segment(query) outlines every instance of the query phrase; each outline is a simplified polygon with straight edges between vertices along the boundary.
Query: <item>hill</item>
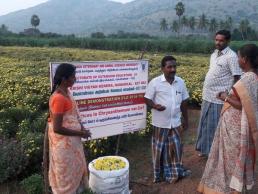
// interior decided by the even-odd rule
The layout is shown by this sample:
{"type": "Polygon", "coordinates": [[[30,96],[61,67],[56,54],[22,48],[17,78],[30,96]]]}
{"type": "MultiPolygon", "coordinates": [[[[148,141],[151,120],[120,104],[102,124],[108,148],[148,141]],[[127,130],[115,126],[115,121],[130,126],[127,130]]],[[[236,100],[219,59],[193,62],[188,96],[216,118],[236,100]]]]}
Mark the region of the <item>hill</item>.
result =
{"type": "MultiPolygon", "coordinates": [[[[33,14],[37,14],[41,20],[40,22],[39,29],[44,32],[54,32],[64,34],[69,34],[73,33],[79,35],[89,35],[90,33],[100,31],[106,34],[117,32],[119,30],[130,32],[147,33],[155,35],[161,34],[159,25],[161,18],[166,18],[170,23],[177,18],[174,8],[178,1],[176,0],[137,0],[124,4],[106,0],[49,0],[49,1],[28,9],[18,11],[0,17],[0,24],[4,24],[8,26],[10,30],[17,32],[23,31],[23,29],[30,27],[30,18],[33,14]]],[[[225,20],[227,16],[231,16],[235,25],[239,23],[240,20],[249,19],[252,27],[258,26],[258,0],[205,0],[181,0],[185,5],[186,10],[184,15],[189,16],[193,16],[197,17],[204,13],[209,19],[214,17],[220,20],[225,20]]]]}

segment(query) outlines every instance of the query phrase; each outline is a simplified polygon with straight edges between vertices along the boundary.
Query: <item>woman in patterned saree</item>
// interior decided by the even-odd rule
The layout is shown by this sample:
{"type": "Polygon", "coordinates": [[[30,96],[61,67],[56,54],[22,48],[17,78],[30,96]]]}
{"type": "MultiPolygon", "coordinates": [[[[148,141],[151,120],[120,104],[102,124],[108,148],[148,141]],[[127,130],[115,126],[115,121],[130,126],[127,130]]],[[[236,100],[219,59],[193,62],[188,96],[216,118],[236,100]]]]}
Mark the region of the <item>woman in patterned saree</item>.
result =
{"type": "Polygon", "coordinates": [[[51,97],[49,103],[50,114],[48,134],[49,142],[49,181],[53,194],[75,194],[80,192],[84,188],[88,186],[87,173],[87,167],[81,138],[89,138],[91,135],[89,131],[84,129],[80,122],[79,113],[75,102],[69,92],[68,88],[72,86],[76,82],[75,73],[75,67],[72,65],[63,63],[58,66],[54,78],[54,83],[51,97]]]}
{"type": "Polygon", "coordinates": [[[233,194],[242,192],[245,187],[248,191],[254,186],[254,173],[257,144],[258,136],[258,84],[258,47],[253,44],[242,46],[238,53],[240,66],[243,70],[245,72],[242,77],[233,87],[228,96],[227,92],[220,92],[217,97],[225,102],[222,110],[220,119],[216,133],[203,176],[197,190],[202,193],[207,194],[233,194]]]}

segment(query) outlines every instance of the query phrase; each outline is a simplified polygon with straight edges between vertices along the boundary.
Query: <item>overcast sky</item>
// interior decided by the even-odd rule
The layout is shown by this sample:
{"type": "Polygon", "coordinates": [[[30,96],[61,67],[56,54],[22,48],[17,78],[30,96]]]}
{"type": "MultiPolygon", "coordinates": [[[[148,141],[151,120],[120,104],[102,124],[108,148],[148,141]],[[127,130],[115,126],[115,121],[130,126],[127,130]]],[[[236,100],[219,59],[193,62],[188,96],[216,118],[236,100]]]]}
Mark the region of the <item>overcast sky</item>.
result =
{"type": "MultiPolygon", "coordinates": [[[[2,15],[15,11],[28,8],[47,1],[49,0],[0,0],[0,15],[2,15]]],[[[124,3],[132,1],[133,0],[112,0],[115,1],[124,3]]]]}

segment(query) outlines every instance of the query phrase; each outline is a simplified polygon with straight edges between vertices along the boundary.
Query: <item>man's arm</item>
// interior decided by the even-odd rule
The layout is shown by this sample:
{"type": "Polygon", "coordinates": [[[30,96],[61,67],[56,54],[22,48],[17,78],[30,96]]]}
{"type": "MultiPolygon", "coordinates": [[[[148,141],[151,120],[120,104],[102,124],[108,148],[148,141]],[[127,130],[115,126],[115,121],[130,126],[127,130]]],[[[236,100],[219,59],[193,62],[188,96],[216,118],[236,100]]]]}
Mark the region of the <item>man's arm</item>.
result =
{"type": "Polygon", "coordinates": [[[148,106],[153,109],[155,109],[159,111],[162,111],[166,109],[166,107],[159,104],[155,104],[151,99],[145,98],[145,101],[147,105],[148,106]]]}
{"type": "Polygon", "coordinates": [[[183,100],[180,107],[182,113],[183,119],[183,126],[184,130],[187,130],[188,128],[188,99],[184,100],[183,100]]]}
{"type": "Polygon", "coordinates": [[[234,84],[239,80],[241,76],[239,75],[234,75],[234,84]]]}
{"type": "Polygon", "coordinates": [[[234,84],[240,79],[242,72],[241,68],[240,68],[237,55],[235,55],[231,57],[227,60],[229,60],[228,62],[230,71],[234,78],[234,84]]]}

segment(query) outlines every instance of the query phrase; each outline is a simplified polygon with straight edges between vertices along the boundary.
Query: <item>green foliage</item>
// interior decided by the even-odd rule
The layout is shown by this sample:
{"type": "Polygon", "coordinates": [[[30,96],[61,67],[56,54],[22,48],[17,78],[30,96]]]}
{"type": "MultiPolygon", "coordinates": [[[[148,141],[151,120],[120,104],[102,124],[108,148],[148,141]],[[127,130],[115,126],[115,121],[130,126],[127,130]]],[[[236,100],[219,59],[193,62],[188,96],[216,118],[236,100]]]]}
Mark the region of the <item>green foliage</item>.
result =
{"type": "Polygon", "coordinates": [[[151,121],[152,116],[150,111],[147,112],[147,113],[146,128],[138,132],[138,135],[143,136],[149,135],[149,133],[150,133],[152,128],[151,121]]]}
{"type": "Polygon", "coordinates": [[[167,31],[168,30],[168,26],[167,22],[165,18],[162,18],[160,22],[160,30],[163,31],[167,31]]]}
{"type": "MultiPolygon", "coordinates": [[[[26,193],[27,194],[43,194],[43,187],[44,189],[43,180],[43,176],[39,174],[34,174],[30,176],[21,181],[20,184],[22,188],[26,193]]],[[[90,189],[86,189],[82,194],[94,194],[90,189]]]]}
{"type": "Polygon", "coordinates": [[[0,139],[0,183],[1,183],[9,179],[14,179],[21,174],[28,164],[28,159],[25,154],[24,146],[19,142],[13,139],[0,139]]]}
{"type": "Polygon", "coordinates": [[[0,136],[4,137],[5,138],[13,138],[17,136],[21,136],[22,134],[26,134],[30,132],[41,132],[44,130],[46,122],[46,114],[39,112],[33,112],[26,108],[27,107],[21,108],[12,107],[10,108],[4,109],[0,111],[0,136]]]}
{"type": "MultiPolygon", "coordinates": [[[[103,50],[126,51],[140,51],[146,47],[146,50],[150,52],[166,52],[193,53],[211,53],[214,48],[214,44],[212,40],[203,37],[199,38],[194,38],[190,37],[157,39],[151,38],[146,39],[140,38],[131,39],[125,38],[107,38],[103,39],[97,38],[84,38],[68,37],[46,38],[22,37],[0,37],[0,45],[5,46],[16,46],[39,47],[62,47],[75,48],[96,49],[103,50]]],[[[242,42],[233,41],[233,45],[235,43],[241,45],[247,42],[241,41],[242,42]]],[[[15,80],[13,77],[10,81],[10,83],[16,84],[15,80]]],[[[250,36],[255,37],[254,31],[250,31],[250,36]]],[[[31,81],[36,81],[35,76],[31,81]]],[[[35,60],[39,56],[35,56],[35,60]]],[[[178,29],[176,25],[176,27],[176,32],[178,29]]]]}
{"type": "Polygon", "coordinates": [[[81,194],[94,194],[94,192],[93,192],[89,189],[88,189],[81,194]]]}
{"type": "Polygon", "coordinates": [[[7,26],[4,24],[2,24],[0,28],[0,35],[5,35],[3,36],[10,35],[13,33],[9,31],[7,26]]]}
{"type": "Polygon", "coordinates": [[[154,38],[149,35],[150,34],[143,33],[139,33],[129,32],[125,32],[121,30],[120,29],[117,33],[113,33],[108,35],[107,37],[109,38],[124,39],[149,39],[154,38]]]}
{"type": "Polygon", "coordinates": [[[43,154],[43,133],[36,133],[28,132],[28,133],[20,135],[21,136],[16,138],[22,143],[24,150],[24,152],[26,156],[28,159],[29,164],[32,164],[30,169],[27,170],[33,171],[33,168],[34,166],[39,168],[40,170],[41,164],[41,158],[43,154]]]}
{"type": "Polygon", "coordinates": [[[86,157],[88,161],[90,161],[100,156],[109,155],[113,155],[115,154],[117,138],[116,136],[112,136],[114,137],[110,137],[99,139],[93,140],[85,142],[84,146],[85,146],[86,153],[86,157]]]}
{"type": "Polygon", "coordinates": [[[176,11],[176,15],[179,16],[179,17],[183,15],[185,11],[185,7],[183,3],[182,2],[178,2],[176,5],[175,9],[176,11]]]}
{"type": "Polygon", "coordinates": [[[43,177],[41,175],[37,174],[34,174],[29,177],[25,179],[20,183],[22,187],[26,192],[28,194],[43,194],[43,177]]]}
{"type": "Polygon", "coordinates": [[[105,38],[105,34],[101,32],[94,32],[96,33],[92,33],[91,36],[93,38],[105,38]]]}
{"type": "Polygon", "coordinates": [[[15,135],[17,131],[17,123],[13,122],[11,119],[7,118],[2,118],[0,121],[0,135],[7,138],[11,138],[11,137],[15,136],[15,135]]]}

